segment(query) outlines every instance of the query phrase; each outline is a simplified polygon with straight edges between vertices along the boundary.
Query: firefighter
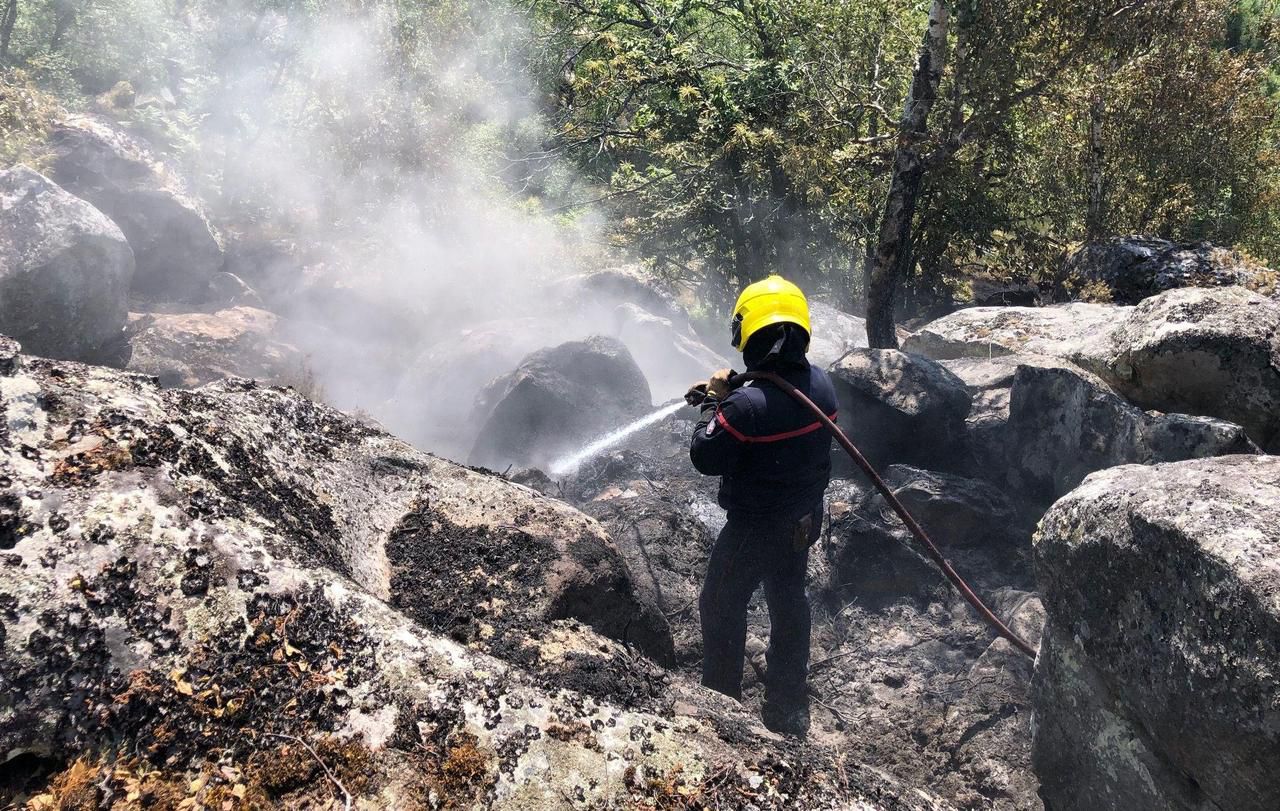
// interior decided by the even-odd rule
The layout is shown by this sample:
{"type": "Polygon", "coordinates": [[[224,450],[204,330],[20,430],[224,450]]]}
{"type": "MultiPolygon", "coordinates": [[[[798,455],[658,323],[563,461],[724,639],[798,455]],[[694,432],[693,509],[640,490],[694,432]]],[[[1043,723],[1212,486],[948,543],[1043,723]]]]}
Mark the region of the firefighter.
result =
{"type": "MultiPolygon", "coordinates": [[[[702,407],[689,452],[693,466],[702,474],[720,476],[719,503],[727,511],[727,522],[712,548],[699,603],[703,642],[702,684],[740,700],[748,604],[757,587],[763,585],[771,619],[762,718],[769,730],[803,737],[810,727],[807,676],[810,645],[810,608],[806,592],[807,551],[819,535],[823,514],[823,496],[830,477],[830,435],[805,407],[769,381],[757,380],[735,387],[731,370],[722,370],[690,389],[685,399],[702,407]]],[[[738,298],[732,317],[732,344],[741,353],[747,371],[773,371],[804,393],[834,420],[836,412],[836,395],[827,374],[807,361],[811,325],[807,302],[800,288],[776,275],[746,287],[738,298]]]]}

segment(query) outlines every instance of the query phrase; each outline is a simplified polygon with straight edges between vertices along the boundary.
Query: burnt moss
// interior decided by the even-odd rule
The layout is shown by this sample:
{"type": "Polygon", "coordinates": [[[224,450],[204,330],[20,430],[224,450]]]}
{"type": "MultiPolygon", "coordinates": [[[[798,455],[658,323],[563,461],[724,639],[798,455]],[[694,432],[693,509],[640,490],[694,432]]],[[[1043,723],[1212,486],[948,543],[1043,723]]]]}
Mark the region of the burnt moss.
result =
{"type": "Polygon", "coordinates": [[[487,640],[490,647],[501,648],[506,641],[518,642],[526,638],[534,619],[523,605],[494,606],[495,599],[516,599],[521,595],[532,602],[543,591],[546,573],[558,554],[547,544],[514,527],[458,527],[432,511],[426,498],[415,504],[388,536],[387,553],[392,569],[391,604],[427,628],[465,644],[487,640]]]}

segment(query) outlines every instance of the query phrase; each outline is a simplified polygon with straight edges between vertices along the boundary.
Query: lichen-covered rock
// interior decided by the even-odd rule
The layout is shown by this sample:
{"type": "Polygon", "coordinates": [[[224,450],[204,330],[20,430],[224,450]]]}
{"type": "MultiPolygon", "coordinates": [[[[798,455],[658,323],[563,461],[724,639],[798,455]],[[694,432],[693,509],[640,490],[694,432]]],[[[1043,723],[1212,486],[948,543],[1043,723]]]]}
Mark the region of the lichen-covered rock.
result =
{"type": "Polygon", "coordinates": [[[1274,292],[1280,275],[1265,268],[1253,266],[1236,252],[1207,243],[1176,243],[1165,239],[1139,236],[1122,236],[1082,246],[1068,256],[1058,274],[1057,285],[1060,298],[1071,298],[1083,290],[1103,292],[1115,303],[1133,305],[1148,297],[1171,289],[1193,287],[1250,286],[1264,293],[1274,292]]]}
{"type": "Polygon", "coordinates": [[[204,294],[211,277],[222,268],[223,247],[198,201],[191,194],[181,179],[142,144],[103,120],[88,116],[69,116],[55,126],[51,138],[53,152],[52,177],[67,190],[90,202],[114,221],[123,232],[137,260],[132,289],[137,295],[156,300],[198,301],[204,294]]]}
{"type": "Polygon", "coordinates": [[[902,349],[936,359],[972,357],[987,358],[1010,354],[1030,354],[1072,359],[1094,338],[1121,323],[1132,308],[1109,304],[1073,303],[1044,307],[975,307],[958,310],[923,326],[904,341],[902,349]]]}
{"type": "Polygon", "coordinates": [[[119,228],[98,210],[27,167],[19,166],[0,172],[0,330],[16,337],[30,353],[64,359],[122,363],[127,357],[126,323],[128,290],[134,270],[134,257],[119,228]]]}
{"type": "Polygon", "coordinates": [[[1241,424],[1255,442],[1270,452],[1280,451],[1280,302],[1239,287],[1173,290],[1144,300],[1122,322],[1081,351],[1078,361],[1099,375],[1130,400],[1143,407],[1217,417],[1241,424]]]}
{"type": "Polygon", "coordinates": [[[300,351],[279,337],[279,318],[268,311],[246,306],[237,306],[210,313],[161,313],[131,314],[132,356],[127,368],[132,371],[157,376],[166,387],[192,387],[231,377],[241,377],[282,384],[301,385],[307,374],[305,358],[300,351]]]}
{"type": "MultiPolygon", "coordinates": [[[[965,419],[972,404],[964,382],[936,362],[921,356],[895,350],[871,349],[853,349],[830,369],[840,406],[839,424],[874,466],[881,467],[894,462],[939,470],[963,469],[967,464],[965,419]]],[[[850,464],[843,451],[838,449],[834,459],[838,471],[847,470],[850,464]]]]}
{"type": "Polygon", "coordinates": [[[1096,473],[1056,504],[1043,519],[1034,546],[1037,579],[1049,620],[1035,675],[1035,762],[1047,806],[1065,811],[1106,808],[1220,809],[1261,810],[1280,807],[1280,727],[1275,723],[1280,702],[1280,567],[1280,459],[1269,456],[1233,456],[1144,467],[1127,466],[1096,473]]]}
{"type": "Polygon", "coordinates": [[[344,791],[368,808],[459,807],[549,810],[573,803],[603,806],[655,805],[690,793],[717,807],[733,806],[749,791],[758,807],[937,809],[945,806],[816,746],[797,753],[727,701],[689,686],[593,630],[588,623],[643,647],[648,610],[629,594],[619,557],[597,523],[566,506],[495,478],[435,458],[291,393],[233,381],[193,391],[163,389],[137,375],[17,355],[5,344],[0,389],[5,431],[0,438],[0,751],[5,762],[29,752],[66,765],[39,801],[54,806],[75,786],[94,804],[135,791],[138,803],[312,807],[343,803],[344,791]]]}
{"type": "Polygon", "coordinates": [[[484,421],[470,458],[471,462],[500,470],[512,464],[520,466],[543,465],[609,431],[620,428],[653,407],[647,380],[623,344],[612,338],[594,336],[581,341],[572,341],[528,355],[516,370],[491,384],[478,398],[476,410],[484,421]]]}
{"type": "Polygon", "coordinates": [[[1091,472],[1129,463],[1150,464],[1213,456],[1260,452],[1239,425],[1207,417],[1144,411],[1126,402],[1099,379],[1082,370],[1065,365],[1054,367],[1018,366],[1011,387],[1007,432],[1003,445],[1007,454],[1008,480],[1021,495],[1045,506],[1074,488],[1091,472]]]}

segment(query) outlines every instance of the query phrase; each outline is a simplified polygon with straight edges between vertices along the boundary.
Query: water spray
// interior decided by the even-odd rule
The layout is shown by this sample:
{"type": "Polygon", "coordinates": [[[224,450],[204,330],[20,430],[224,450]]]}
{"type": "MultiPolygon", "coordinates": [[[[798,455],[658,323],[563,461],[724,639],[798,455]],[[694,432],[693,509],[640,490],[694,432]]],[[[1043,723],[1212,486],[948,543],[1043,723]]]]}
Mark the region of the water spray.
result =
{"type": "Polygon", "coordinates": [[[624,440],[644,428],[656,423],[673,414],[687,403],[681,398],[662,405],[658,409],[566,456],[551,463],[548,472],[553,476],[562,476],[573,472],[585,461],[624,440]]]}

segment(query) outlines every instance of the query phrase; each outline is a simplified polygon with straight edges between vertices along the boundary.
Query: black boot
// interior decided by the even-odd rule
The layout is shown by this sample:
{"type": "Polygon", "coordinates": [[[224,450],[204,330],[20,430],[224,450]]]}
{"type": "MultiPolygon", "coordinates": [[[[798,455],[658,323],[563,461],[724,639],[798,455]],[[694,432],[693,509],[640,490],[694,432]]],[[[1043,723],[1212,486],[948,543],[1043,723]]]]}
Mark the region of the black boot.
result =
{"type": "Polygon", "coordinates": [[[783,700],[766,696],[761,711],[763,723],[769,730],[779,734],[801,737],[806,737],[810,724],[809,705],[807,695],[802,698],[783,700]]]}

